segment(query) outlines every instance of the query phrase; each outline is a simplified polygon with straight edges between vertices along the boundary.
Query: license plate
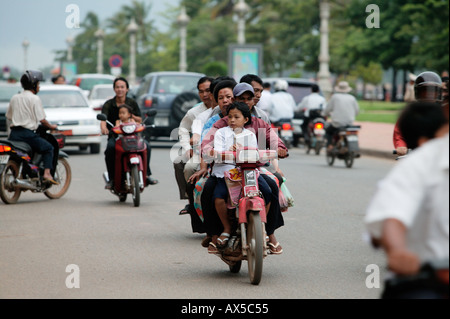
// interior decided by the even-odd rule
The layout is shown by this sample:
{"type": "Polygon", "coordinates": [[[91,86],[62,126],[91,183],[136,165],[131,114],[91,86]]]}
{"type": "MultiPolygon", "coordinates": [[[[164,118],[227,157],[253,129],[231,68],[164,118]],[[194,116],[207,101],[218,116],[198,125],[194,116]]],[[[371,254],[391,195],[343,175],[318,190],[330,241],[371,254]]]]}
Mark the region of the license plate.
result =
{"type": "Polygon", "coordinates": [[[282,137],[292,137],[293,135],[293,131],[289,130],[281,130],[280,133],[282,137]]]}
{"type": "Polygon", "coordinates": [[[0,155],[0,164],[7,164],[9,160],[9,157],[11,156],[7,155],[0,155]]]}
{"type": "Polygon", "coordinates": [[[323,135],[325,134],[325,130],[321,129],[314,129],[314,134],[317,135],[323,135]]]}
{"type": "Polygon", "coordinates": [[[169,118],[167,117],[155,117],[154,123],[158,128],[158,126],[165,127],[169,126],[169,118]]]}
{"type": "Polygon", "coordinates": [[[348,137],[347,135],[347,140],[350,142],[358,141],[358,137],[355,135],[349,135],[348,137]]]}

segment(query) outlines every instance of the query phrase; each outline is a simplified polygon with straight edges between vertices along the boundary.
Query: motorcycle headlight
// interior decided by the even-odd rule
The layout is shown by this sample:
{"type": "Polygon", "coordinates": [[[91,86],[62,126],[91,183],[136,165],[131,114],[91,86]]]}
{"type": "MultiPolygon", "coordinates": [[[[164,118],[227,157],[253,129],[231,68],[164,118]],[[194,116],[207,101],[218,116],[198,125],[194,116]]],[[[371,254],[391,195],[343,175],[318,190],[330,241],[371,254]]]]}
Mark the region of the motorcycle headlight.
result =
{"type": "Polygon", "coordinates": [[[124,125],[122,128],[123,132],[127,134],[129,134],[133,133],[136,129],[136,125],[132,124],[134,125],[124,125]]]}

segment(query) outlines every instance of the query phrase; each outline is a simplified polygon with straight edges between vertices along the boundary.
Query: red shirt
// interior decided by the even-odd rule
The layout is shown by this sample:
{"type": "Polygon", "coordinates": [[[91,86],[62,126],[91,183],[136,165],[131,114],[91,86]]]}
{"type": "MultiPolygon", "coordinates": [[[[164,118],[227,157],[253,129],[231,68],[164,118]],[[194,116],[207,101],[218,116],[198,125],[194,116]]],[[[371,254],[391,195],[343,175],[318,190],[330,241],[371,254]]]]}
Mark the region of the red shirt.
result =
{"type": "Polygon", "coordinates": [[[393,136],[393,140],[394,148],[396,149],[399,147],[407,147],[406,142],[404,141],[399,128],[398,126],[398,122],[397,122],[394,128],[393,136]]]}

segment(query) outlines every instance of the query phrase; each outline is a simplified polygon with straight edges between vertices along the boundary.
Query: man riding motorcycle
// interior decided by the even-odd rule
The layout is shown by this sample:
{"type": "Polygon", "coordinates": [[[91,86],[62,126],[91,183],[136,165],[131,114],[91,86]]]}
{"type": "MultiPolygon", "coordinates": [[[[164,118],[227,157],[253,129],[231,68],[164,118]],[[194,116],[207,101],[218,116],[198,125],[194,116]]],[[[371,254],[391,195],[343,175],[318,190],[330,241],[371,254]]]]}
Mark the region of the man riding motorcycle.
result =
{"type": "Polygon", "coordinates": [[[11,98],[8,110],[6,116],[11,123],[11,131],[9,139],[13,141],[21,141],[30,145],[33,151],[40,153],[43,157],[44,169],[44,173],[43,178],[44,182],[57,185],[58,183],[52,177],[51,172],[53,165],[53,146],[47,141],[41,137],[35,132],[41,124],[51,130],[56,130],[57,126],[49,123],[46,119],[46,115],[42,105],[42,101],[37,95],[40,88],[40,83],[43,79],[43,75],[41,71],[37,70],[27,70],[22,76],[20,81],[24,91],[15,95],[11,98]]]}

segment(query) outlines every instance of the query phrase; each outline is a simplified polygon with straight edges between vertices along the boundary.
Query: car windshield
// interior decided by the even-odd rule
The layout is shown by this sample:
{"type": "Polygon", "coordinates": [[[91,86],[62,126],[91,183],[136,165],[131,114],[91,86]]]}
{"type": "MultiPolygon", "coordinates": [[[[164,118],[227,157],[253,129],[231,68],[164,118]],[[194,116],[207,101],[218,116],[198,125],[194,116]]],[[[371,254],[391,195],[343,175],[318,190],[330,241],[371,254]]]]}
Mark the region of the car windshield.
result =
{"type": "Polygon", "coordinates": [[[87,103],[83,97],[82,93],[78,91],[74,91],[66,90],[68,91],[58,90],[53,91],[49,90],[50,91],[40,91],[38,94],[42,101],[44,108],[74,108],[74,107],[78,108],[89,107],[87,103]]]}
{"type": "Polygon", "coordinates": [[[90,96],[90,99],[109,99],[115,96],[115,93],[113,87],[111,86],[112,87],[104,88],[97,88],[93,90],[90,96]]]}
{"type": "Polygon", "coordinates": [[[13,95],[14,95],[22,91],[21,87],[17,86],[0,86],[0,101],[3,102],[9,102],[13,95]]]}
{"type": "Polygon", "coordinates": [[[156,86],[155,92],[161,94],[179,94],[188,91],[193,91],[196,89],[199,78],[198,77],[186,76],[171,75],[169,76],[163,76],[159,77],[156,86]]]}
{"type": "Polygon", "coordinates": [[[82,78],[79,84],[79,87],[83,90],[92,90],[93,87],[98,84],[111,84],[111,87],[114,81],[113,79],[103,78],[82,78]]]}

